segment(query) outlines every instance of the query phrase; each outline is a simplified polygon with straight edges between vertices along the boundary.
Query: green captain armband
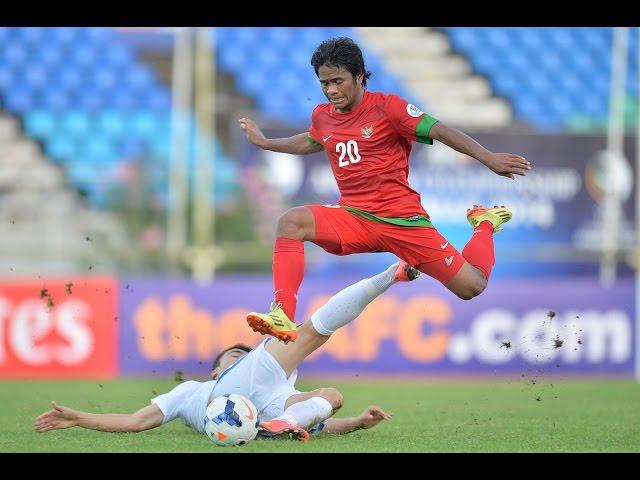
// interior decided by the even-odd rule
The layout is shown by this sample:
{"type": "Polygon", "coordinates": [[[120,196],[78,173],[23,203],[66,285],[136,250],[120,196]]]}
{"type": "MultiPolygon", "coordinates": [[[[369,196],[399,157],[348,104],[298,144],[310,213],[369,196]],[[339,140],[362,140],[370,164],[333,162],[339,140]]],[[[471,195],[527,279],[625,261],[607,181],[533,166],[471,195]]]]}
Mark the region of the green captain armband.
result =
{"type": "Polygon", "coordinates": [[[423,117],[416,127],[416,142],[432,145],[434,140],[428,136],[431,129],[438,121],[438,120],[432,117],[425,113],[423,117]]]}
{"type": "Polygon", "coordinates": [[[320,145],[320,146],[322,145],[318,142],[308,133],[307,135],[307,139],[311,145],[320,145]]]}

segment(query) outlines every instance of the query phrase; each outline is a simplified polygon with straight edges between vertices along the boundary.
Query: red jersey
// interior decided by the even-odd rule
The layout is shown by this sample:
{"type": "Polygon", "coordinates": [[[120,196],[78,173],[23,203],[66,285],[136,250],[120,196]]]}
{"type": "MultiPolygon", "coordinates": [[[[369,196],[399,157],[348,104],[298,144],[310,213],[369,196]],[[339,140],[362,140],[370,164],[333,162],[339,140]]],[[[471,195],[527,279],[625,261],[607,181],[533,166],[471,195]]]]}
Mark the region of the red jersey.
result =
{"type": "Polygon", "coordinates": [[[416,215],[426,215],[419,194],[408,185],[409,166],[408,162],[413,140],[432,145],[433,141],[428,135],[431,128],[437,121],[398,96],[365,90],[360,103],[350,112],[340,113],[329,103],[319,105],[314,109],[309,133],[313,139],[324,147],[341,195],[339,204],[356,208],[383,217],[407,218],[416,215]]]}

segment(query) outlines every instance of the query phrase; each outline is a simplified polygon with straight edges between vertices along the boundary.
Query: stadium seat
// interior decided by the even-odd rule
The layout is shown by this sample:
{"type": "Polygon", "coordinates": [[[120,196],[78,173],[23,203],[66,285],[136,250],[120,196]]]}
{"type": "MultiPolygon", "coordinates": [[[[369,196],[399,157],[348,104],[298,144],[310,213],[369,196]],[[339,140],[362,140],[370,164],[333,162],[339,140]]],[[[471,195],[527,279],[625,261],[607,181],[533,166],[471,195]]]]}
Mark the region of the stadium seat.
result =
{"type": "Polygon", "coordinates": [[[76,106],[81,106],[85,111],[93,113],[99,111],[105,106],[104,93],[94,86],[91,86],[84,88],[74,100],[73,105],[76,106]]]}
{"type": "Polygon", "coordinates": [[[144,91],[152,86],[155,80],[154,76],[151,70],[148,66],[142,64],[138,64],[127,70],[125,80],[126,84],[135,91],[140,92],[144,91]]]}
{"type": "Polygon", "coordinates": [[[97,58],[97,53],[91,45],[84,43],[79,44],[74,44],[73,48],[70,55],[73,62],[82,70],[88,70],[95,62],[97,58]]]}
{"type": "Polygon", "coordinates": [[[44,35],[44,29],[41,27],[25,27],[21,28],[16,28],[16,38],[17,42],[21,43],[29,48],[40,45],[42,42],[44,35]]]}
{"type": "Polygon", "coordinates": [[[83,83],[85,78],[78,69],[68,65],[68,66],[55,70],[54,71],[49,88],[53,90],[60,89],[66,91],[73,91],[79,88],[83,83]]]}
{"type": "MultiPolygon", "coordinates": [[[[486,76],[496,92],[503,95],[510,100],[519,116],[544,129],[560,128],[564,125],[573,125],[577,128],[600,124],[600,116],[606,114],[608,101],[611,61],[612,28],[523,27],[513,28],[492,27],[488,28],[461,27],[443,29],[449,36],[453,46],[467,56],[474,70],[486,76]],[[544,102],[545,95],[553,99],[553,106],[542,114],[536,101],[544,102]],[[584,121],[580,115],[594,116],[591,122],[584,121]],[[554,115],[567,115],[559,120],[554,115]],[[559,95],[565,96],[563,100],[558,99],[559,95]],[[532,93],[532,98],[525,98],[532,93]]],[[[635,35],[631,35],[629,44],[631,56],[627,81],[627,92],[637,98],[636,59],[632,53],[636,47],[635,35]]]]}
{"type": "Polygon", "coordinates": [[[26,47],[23,44],[15,42],[9,42],[3,46],[2,57],[7,64],[14,68],[19,68],[23,66],[27,61],[29,57],[26,47]]]}
{"type": "Polygon", "coordinates": [[[50,158],[59,162],[69,162],[75,157],[76,151],[76,147],[75,143],[71,138],[58,133],[48,140],[45,144],[45,151],[50,158]]]}
{"type": "Polygon", "coordinates": [[[106,51],[105,60],[117,71],[123,70],[134,63],[134,56],[130,49],[120,44],[115,44],[111,43],[105,47],[106,51]]]}
{"type": "Polygon", "coordinates": [[[49,89],[42,93],[41,100],[41,106],[53,112],[60,112],[69,107],[70,103],[69,99],[69,95],[66,90],[55,89],[49,89]]]}
{"type": "Polygon", "coordinates": [[[104,65],[95,70],[92,76],[92,81],[99,90],[103,92],[108,93],[115,88],[118,84],[118,77],[116,72],[114,68],[104,65]]]}
{"type": "Polygon", "coordinates": [[[171,97],[169,93],[166,89],[154,88],[148,92],[144,95],[143,100],[143,106],[148,108],[155,112],[160,113],[167,113],[172,108],[171,101],[171,97]]]}
{"type": "Polygon", "coordinates": [[[88,114],[82,110],[68,110],[58,117],[58,127],[63,134],[78,140],[84,139],[89,133],[91,129],[91,123],[88,114]]]}
{"type": "Polygon", "coordinates": [[[50,33],[53,40],[60,45],[65,46],[72,46],[76,41],[80,27],[54,27],[50,33]]]}
{"type": "Polygon", "coordinates": [[[25,85],[29,88],[33,90],[41,90],[48,82],[49,77],[49,73],[43,65],[39,63],[34,63],[36,64],[26,65],[23,71],[25,85]]]}
{"type": "Polygon", "coordinates": [[[24,126],[27,133],[35,138],[42,139],[48,138],[54,131],[56,126],[56,120],[50,112],[45,110],[31,110],[24,118],[24,126]]]}
{"type": "Polygon", "coordinates": [[[26,86],[22,86],[14,83],[4,90],[4,104],[7,110],[13,113],[22,114],[30,110],[35,104],[34,98],[32,93],[26,86]]]}
{"type": "Polygon", "coordinates": [[[129,129],[133,134],[144,138],[152,136],[156,130],[156,117],[151,111],[139,111],[134,113],[132,117],[130,117],[129,129]]]}
{"type": "Polygon", "coordinates": [[[0,63],[0,94],[13,83],[14,79],[13,69],[9,66],[5,64],[4,65],[0,63]]]}

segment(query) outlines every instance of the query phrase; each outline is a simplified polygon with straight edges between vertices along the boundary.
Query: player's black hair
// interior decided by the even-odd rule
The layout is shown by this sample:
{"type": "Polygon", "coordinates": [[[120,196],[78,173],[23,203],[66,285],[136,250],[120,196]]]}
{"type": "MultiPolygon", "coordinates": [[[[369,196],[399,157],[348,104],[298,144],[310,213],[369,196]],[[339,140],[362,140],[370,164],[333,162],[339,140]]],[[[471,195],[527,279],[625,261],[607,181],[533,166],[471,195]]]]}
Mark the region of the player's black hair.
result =
{"type": "Polygon", "coordinates": [[[234,349],[239,349],[244,351],[248,353],[252,351],[252,348],[247,346],[243,344],[236,344],[220,352],[215,359],[212,366],[212,370],[214,370],[220,365],[220,361],[223,355],[227,352],[234,349]]]}
{"type": "Polygon", "coordinates": [[[359,46],[351,39],[347,37],[338,37],[323,41],[316,49],[311,58],[311,64],[318,76],[318,69],[324,65],[335,67],[342,67],[351,73],[354,78],[361,73],[363,74],[362,86],[366,87],[367,79],[371,77],[371,72],[366,70],[363,55],[359,46]]]}

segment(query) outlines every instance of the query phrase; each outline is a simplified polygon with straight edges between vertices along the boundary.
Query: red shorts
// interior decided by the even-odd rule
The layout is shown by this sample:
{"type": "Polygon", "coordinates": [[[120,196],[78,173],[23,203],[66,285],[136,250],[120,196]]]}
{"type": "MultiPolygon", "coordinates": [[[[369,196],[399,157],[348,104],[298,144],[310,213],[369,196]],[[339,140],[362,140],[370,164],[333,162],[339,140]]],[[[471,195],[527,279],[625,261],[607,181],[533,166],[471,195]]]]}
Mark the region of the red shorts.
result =
{"type": "Polygon", "coordinates": [[[355,215],[336,205],[306,205],[315,216],[315,243],[328,252],[337,255],[347,255],[356,253],[379,252],[390,252],[426,274],[445,284],[451,280],[464,264],[465,259],[435,228],[422,226],[409,227],[374,221],[355,215]]]}

